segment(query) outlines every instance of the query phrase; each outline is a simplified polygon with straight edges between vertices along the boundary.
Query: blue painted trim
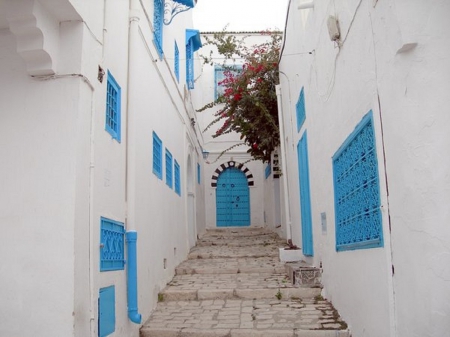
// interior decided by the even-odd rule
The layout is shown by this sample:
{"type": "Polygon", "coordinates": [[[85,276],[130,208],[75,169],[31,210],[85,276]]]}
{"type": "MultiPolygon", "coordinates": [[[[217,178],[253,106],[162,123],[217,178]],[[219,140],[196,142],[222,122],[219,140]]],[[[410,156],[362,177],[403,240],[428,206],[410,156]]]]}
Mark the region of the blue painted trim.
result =
{"type": "Polygon", "coordinates": [[[142,318],[138,311],[138,299],[137,276],[137,231],[126,231],[127,251],[128,260],[127,267],[127,290],[128,312],[128,317],[133,323],[140,324],[142,318]]]}
{"type": "Polygon", "coordinates": [[[192,8],[195,6],[195,2],[197,1],[191,0],[173,0],[176,2],[189,7],[192,8]]]}
{"type": "Polygon", "coordinates": [[[115,286],[110,286],[99,289],[98,306],[98,337],[105,337],[115,332],[116,315],[115,312],[115,286]]]}
{"type": "Polygon", "coordinates": [[[299,132],[306,118],[305,102],[304,95],[304,89],[303,86],[300,92],[298,100],[296,104],[296,108],[297,126],[297,131],[299,132]]]}
{"type": "Polygon", "coordinates": [[[265,178],[268,179],[268,178],[271,174],[272,170],[271,172],[271,166],[272,165],[268,164],[265,169],[265,178]]]}
{"type": "Polygon", "coordinates": [[[304,256],[314,256],[314,251],[311,207],[310,185],[309,170],[308,148],[307,143],[307,132],[305,131],[297,146],[298,157],[299,173],[300,204],[301,212],[302,242],[302,248],[304,256]]]}
{"type": "Polygon", "coordinates": [[[202,46],[202,44],[199,30],[190,29],[186,29],[186,45],[188,45],[191,41],[192,39],[192,45],[193,49],[192,51],[194,52],[201,48],[202,46]]]}
{"type": "Polygon", "coordinates": [[[178,84],[179,82],[180,73],[179,68],[179,49],[176,41],[175,40],[174,49],[174,71],[178,84]]]}

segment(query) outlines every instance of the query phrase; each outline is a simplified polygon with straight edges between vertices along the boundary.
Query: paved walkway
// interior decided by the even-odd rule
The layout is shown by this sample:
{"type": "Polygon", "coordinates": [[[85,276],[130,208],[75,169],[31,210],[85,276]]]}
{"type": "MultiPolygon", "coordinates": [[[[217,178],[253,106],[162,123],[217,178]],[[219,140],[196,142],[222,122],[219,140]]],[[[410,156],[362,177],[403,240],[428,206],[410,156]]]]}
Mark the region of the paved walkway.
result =
{"type": "Polygon", "coordinates": [[[284,241],[275,234],[263,228],[228,228],[209,230],[191,251],[188,258],[176,268],[176,275],[160,295],[162,299],[150,318],[141,329],[141,337],[295,337],[348,337],[349,333],[332,304],[321,298],[319,287],[299,287],[292,284],[285,271],[285,265],[278,260],[278,248],[286,246],[284,241]]]}

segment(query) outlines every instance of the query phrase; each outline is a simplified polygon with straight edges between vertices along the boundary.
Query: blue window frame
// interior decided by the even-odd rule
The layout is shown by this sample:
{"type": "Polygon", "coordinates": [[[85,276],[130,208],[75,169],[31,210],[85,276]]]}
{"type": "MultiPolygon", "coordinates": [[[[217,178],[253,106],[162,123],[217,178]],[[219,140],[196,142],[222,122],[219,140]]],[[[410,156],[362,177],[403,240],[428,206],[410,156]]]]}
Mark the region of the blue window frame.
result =
{"type": "Polygon", "coordinates": [[[336,250],[339,251],[368,248],[383,247],[383,240],[380,193],[377,155],[376,150],[372,111],[369,112],[345,141],[333,157],[333,167],[335,210],[336,238],[336,250]]]}
{"type": "Polygon", "coordinates": [[[124,253],[124,227],[123,223],[102,217],[101,216],[100,251],[100,271],[123,270],[125,262],[124,253]]]}
{"type": "Polygon", "coordinates": [[[271,166],[272,165],[268,164],[265,169],[265,177],[266,179],[270,176],[271,172],[271,166]]]}
{"type": "Polygon", "coordinates": [[[180,167],[177,161],[175,159],[174,164],[174,173],[175,191],[176,193],[181,196],[181,189],[180,172],[180,167]]]}
{"type": "Polygon", "coordinates": [[[172,190],[173,184],[173,157],[171,153],[166,149],[165,157],[166,171],[166,183],[172,190]]]}
{"type": "Polygon", "coordinates": [[[115,331],[115,286],[110,286],[108,287],[102,288],[99,290],[98,307],[98,336],[103,337],[107,336],[111,334],[115,331]]]}
{"type": "Polygon", "coordinates": [[[241,65],[237,65],[227,68],[221,67],[223,66],[218,66],[216,65],[214,70],[215,78],[215,97],[214,97],[216,100],[219,96],[224,94],[224,87],[221,83],[226,77],[225,73],[226,71],[230,71],[233,76],[235,76],[239,74],[242,70],[242,66],[241,65]]]}
{"type": "Polygon", "coordinates": [[[180,77],[179,70],[179,51],[178,46],[175,40],[174,51],[174,70],[175,76],[177,80],[178,83],[179,81],[179,75],[180,77]]]}
{"type": "Polygon", "coordinates": [[[297,126],[297,131],[301,131],[300,130],[306,118],[305,102],[304,97],[304,89],[302,88],[300,92],[298,100],[296,104],[296,108],[297,126]]]}
{"type": "Polygon", "coordinates": [[[121,139],[121,89],[120,87],[110,72],[108,70],[107,83],[106,111],[105,130],[115,139],[120,143],[121,139]]]}
{"type": "Polygon", "coordinates": [[[163,0],[154,0],[154,42],[158,53],[160,58],[162,59],[163,55],[163,29],[164,9],[164,5],[163,0]]]}
{"type": "Polygon", "coordinates": [[[163,157],[163,151],[162,142],[155,132],[153,132],[153,173],[160,179],[162,179],[163,161],[162,163],[163,157]]]}
{"type": "Polygon", "coordinates": [[[201,168],[199,163],[197,163],[197,181],[199,185],[201,182],[201,168]]]}

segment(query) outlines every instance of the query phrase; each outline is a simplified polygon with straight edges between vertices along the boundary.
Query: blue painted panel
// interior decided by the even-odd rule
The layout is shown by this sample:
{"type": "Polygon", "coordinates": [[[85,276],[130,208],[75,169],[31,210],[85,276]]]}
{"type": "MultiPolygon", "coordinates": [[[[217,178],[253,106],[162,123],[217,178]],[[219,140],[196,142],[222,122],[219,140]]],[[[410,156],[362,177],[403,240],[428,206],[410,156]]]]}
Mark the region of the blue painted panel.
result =
{"type": "Polygon", "coordinates": [[[173,186],[173,157],[169,150],[166,149],[165,157],[166,173],[166,183],[171,189],[173,186]]]}
{"type": "Polygon", "coordinates": [[[162,179],[163,161],[163,157],[162,142],[161,140],[155,132],[153,132],[153,173],[160,179],[162,179]]]}
{"type": "Polygon", "coordinates": [[[175,159],[174,164],[174,170],[175,188],[175,192],[179,195],[181,196],[181,182],[180,171],[180,167],[177,161],[175,159]]]}
{"type": "Polygon", "coordinates": [[[111,334],[115,331],[115,286],[110,286],[99,290],[98,311],[98,336],[103,337],[107,336],[111,334]]]}
{"type": "Polygon", "coordinates": [[[228,168],[219,175],[217,183],[216,196],[216,205],[217,227],[250,226],[250,199],[248,183],[246,176],[241,170],[234,168],[228,168]]]}
{"type": "Polygon", "coordinates": [[[297,129],[299,132],[306,118],[305,104],[304,95],[304,89],[302,88],[297,102],[296,105],[297,128],[297,129]]]}
{"type": "Polygon", "coordinates": [[[338,251],[379,247],[383,246],[383,240],[380,193],[378,166],[372,115],[372,111],[369,111],[333,157],[334,194],[335,200],[336,250],[338,251]]]}
{"type": "Polygon", "coordinates": [[[123,223],[101,217],[100,250],[100,271],[123,270],[125,262],[124,253],[124,227],[123,223]]]}
{"type": "Polygon", "coordinates": [[[309,168],[307,144],[307,133],[305,131],[297,146],[298,157],[300,198],[301,215],[302,235],[302,246],[303,254],[307,256],[313,256],[314,251],[313,246],[312,218],[311,213],[310,183],[309,176],[309,168]]]}
{"type": "Polygon", "coordinates": [[[174,55],[174,71],[177,81],[178,83],[179,81],[180,72],[179,69],[179,51],[178,46],[175,40],[174,50],[175,48],[174,55]]]}

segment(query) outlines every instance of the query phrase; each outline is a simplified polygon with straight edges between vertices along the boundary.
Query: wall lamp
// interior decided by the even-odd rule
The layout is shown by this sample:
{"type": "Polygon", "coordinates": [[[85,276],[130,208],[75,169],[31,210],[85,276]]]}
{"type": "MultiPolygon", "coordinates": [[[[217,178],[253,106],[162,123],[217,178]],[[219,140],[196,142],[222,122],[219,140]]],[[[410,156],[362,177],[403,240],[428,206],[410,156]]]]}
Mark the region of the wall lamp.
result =
{"type": "Polygon", "coordinates": [[[209,154],[209,152],[205,150],[203,150],[202,153],[204,159],[206,160],[208,158],[209,154]]]}

